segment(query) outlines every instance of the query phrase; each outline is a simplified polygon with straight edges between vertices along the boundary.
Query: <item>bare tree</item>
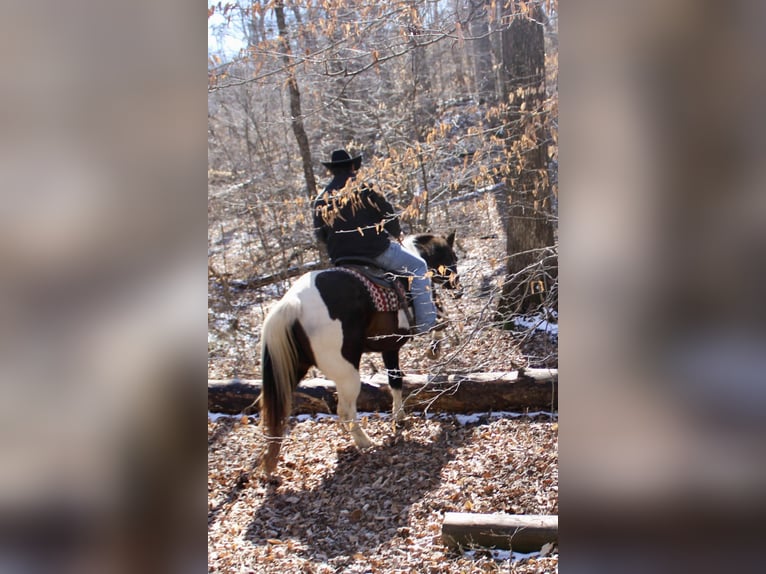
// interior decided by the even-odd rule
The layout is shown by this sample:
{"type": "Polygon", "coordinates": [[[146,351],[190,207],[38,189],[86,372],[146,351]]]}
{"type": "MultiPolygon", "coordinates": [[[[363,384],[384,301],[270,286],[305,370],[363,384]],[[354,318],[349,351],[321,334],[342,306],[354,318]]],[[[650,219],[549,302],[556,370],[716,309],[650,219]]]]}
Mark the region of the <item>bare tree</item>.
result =
{"type": "Polygon", "coordinates": [[[477,98],[481,101],[495,102],[497,98],[496,73],[495,74],[490,35],[490,25],[489,20],[492,1],[487,0],[471,0],[472,14],[470,22],[470,31],[473,43],[475,81],[477,98]]]}
{"type": "Polygon", "coordinates": [[[304,126],[300,92],[291,55],[290,40],[289,34],[285,19],[284,0],[277,0],[274,5],[274,9],[277,23],[285,70],[288,76],[287,81],[290,97],[290,103],[291,123],[299,149],[301,157],[306,187],[306,194],[310,200],[315,196],[317,187],[316,180],[314,175],[309,140],[304,126]]]}

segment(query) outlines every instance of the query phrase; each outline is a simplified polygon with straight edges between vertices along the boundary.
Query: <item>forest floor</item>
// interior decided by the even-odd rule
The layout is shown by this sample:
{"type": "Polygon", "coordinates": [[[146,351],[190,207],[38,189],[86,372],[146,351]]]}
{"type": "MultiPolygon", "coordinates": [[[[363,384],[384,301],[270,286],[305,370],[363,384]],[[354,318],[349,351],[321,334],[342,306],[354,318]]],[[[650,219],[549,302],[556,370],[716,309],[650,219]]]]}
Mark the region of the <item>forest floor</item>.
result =
{"type": "MultiPolygon", "coordinates": [[[[363,417],[362,426],[378,446],[360,453],[334,417],[293,417],[273,482],[265,483],[250,472],[265,444],[255,417],[208,417],[208,547],[210,572],[436,572],[556,572],[559,555],[518,555],[476,548],[453,553],[441,544],[440,530],[445,511],[527,514],[558,514],[558,427],[555,413],[484,414],[474,417],[413,415],[405,428],[394,431],[389,416],[371,412],[363,417]]],[[[426,359],[426,341],[414,341],[403,348],[400,361],[406,373],[444,373],[512,370],[524,365],[532,367],[557,367],[557,332],[540,317],[525,317],[526,328],[515,331],[504,329],[493,320],[504,269],[505,237],[489,198],[482,198],[433,211],[434,229],[457,230],[458,267],[466,294],[460,299],[443,296],[450,324],[439,361],[426,359]]],[[[260,325],[270,303],[283,292],[284,286],[230,292],[226,301],[220,281],[211,281],[209,299],[209,379],[260,378],[258,347],[260,325]]],[[[363,378],[384,369],[379,356],[366,355],[361,368],[363,378]]],[[[220,268],[222,238],[211,228],[211,261],[220,268]]],[[[237,242],[227,242],[229,262],[236,258],[237,242]]],[[[309,377],[322,377],[320,371],[312,370],[309,377]]]]}
{"type": "Polygon", "coordinates": [[[557,572],[558,556],[519,555],[482,549],[450,552],[441,542],[441,525],[445,512],[464,512],[530,514],[558,514],[558,428],[549,416],[493,417],[485,416],[466,422],[455,416],[414,418],[406,429],[393,433],[389,416],[369,415],[362,425],[378,446],[367,452],[358,451],[333,417],[303,417],[293,422],[289,439],[285,441],[274,482],[265,482],[253,473],[249,480],[245,478],[266,443],[252,418],[223,417],[208,422],[209,489],[208,544],[209,572],[317,572],[400,573],[515,572],[557,572]]]}

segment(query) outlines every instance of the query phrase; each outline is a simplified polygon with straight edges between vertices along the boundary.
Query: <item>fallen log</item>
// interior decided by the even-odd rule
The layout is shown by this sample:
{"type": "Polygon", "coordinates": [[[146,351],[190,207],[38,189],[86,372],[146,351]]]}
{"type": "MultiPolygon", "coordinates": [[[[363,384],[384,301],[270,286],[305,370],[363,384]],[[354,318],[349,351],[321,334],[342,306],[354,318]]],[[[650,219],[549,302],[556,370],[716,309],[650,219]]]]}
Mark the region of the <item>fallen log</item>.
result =
{"type": "MultiPolygon", "coordinates": [[[[537,410],[557,411],[558,390],[557,386],[558,374],[556,369],[527,369],[521,371],[434,375],[408,375],[404,377],[403,392],[405,410],[412,411],[458,413],[537,410]]],[[[252,406],[261,392],[261,380],[208,380],[208,410],[212,412],[233,414],[257,412],[258,406],[252,406]]],[[[331,380],[314,378],[302,381],[294,394],[293,414],[337,413],[337,398],[335,385],[331,380]]],[[[363,380],[357,405],[358,411],[373,412],[384,412],[392,410],[392,398],[386,375],[381,373],[363,380]]]]}
{"type": "Polygon", "coordinates": [[[450,548],[479,546],[506,549],[516,552],[526,553],[539,551],[546,543],[558,543],[558,515],[527,515],[483,514],[446,512],[442,526],[442,542],[450,548]]]}
{"type": "Polygon", "coordinates": [[[301,265],[293,266],[275,273],[271,274],[250,277],[244,280],[229,280],[229,285],[233,288],[242,290],[249,289],[255,289],[294,277],[312,271],[319,270],[325,265],[320,261],[313,261],[301,265]]]}

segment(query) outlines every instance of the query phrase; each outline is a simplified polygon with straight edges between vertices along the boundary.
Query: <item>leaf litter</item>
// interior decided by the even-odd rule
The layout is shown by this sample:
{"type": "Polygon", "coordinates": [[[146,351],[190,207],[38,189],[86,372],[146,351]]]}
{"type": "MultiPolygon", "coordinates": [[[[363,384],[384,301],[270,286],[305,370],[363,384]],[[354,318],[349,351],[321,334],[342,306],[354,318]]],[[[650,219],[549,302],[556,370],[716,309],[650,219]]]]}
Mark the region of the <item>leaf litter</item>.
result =
{"type": "Polygon", "coordinates": [[[291,419],[291,429],[283,444],[279,465],[273,479],[265,483],[253,468],[265,444],[255,416],[245,425],[240,417],[220,417],[208,420],[208,536],[209,572],[303,572],[312,573],[337,572],[382,573],[405,572],[453,573],[462,572],[557,572],[558,553],[556,548],[526,556],[476,547],[453,553],[441,544],[441,525],[445,512],[536,514],[558,514],[558,425],[550,415],[490,417],[486,415],[461,421],[455,416],[429,417],[413,416],[408,426],[393,433],[389,417],[373,414],[363,418],[362,425],[378,446],[361,453],[333,417],[291,419]]]}

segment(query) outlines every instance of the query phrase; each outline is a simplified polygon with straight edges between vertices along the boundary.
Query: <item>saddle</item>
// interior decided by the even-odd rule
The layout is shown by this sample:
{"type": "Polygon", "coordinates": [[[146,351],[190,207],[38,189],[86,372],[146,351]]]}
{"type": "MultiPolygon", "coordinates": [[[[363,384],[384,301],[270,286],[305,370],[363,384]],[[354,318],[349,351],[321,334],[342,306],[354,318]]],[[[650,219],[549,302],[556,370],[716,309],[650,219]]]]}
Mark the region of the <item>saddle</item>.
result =
{"type": "Polygon", "coordinates": [[[407,317],[408,322],[412,325],[414,324],[414,317],[410,309],[411,298],[405,283],[406,277],[399,276],[378,266],[375,262],[370,259],[358,257],[344,257],[334,260],[335,270],[347,272],[357,277],[366,287],[377,310],[383,312],[403,310],[407,317]]]}

